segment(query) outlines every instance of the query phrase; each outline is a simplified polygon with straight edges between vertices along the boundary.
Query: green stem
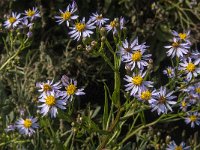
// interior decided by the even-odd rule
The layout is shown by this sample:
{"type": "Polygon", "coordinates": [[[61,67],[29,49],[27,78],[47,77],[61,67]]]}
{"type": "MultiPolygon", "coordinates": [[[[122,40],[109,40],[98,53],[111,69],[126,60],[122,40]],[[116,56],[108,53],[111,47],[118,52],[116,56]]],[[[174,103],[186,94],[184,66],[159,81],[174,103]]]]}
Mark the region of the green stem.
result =
{"type": "Polygon", "coordinates": [[[25,43],[26,45],[27,40],[22,44],[21,45],[13,56],[8,59],[0,68],[0,71],[4,69],[5,68],[7,64],[9,64],[11,60],[12,60],[23,50],[28,46],[24,46],[25,43]]]}

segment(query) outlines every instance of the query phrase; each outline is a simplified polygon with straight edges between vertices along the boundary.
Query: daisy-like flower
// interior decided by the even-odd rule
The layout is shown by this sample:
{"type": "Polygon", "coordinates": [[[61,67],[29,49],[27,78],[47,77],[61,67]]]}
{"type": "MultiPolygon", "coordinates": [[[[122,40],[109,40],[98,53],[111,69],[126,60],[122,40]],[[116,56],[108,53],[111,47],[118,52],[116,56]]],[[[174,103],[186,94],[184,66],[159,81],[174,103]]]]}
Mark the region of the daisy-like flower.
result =
{"type": "Polygon", "coordinates": [[[57,100],[61,97],[60,96],[58,92],[51,92],[47,93],[42,97],[39,100],[39,102],[42,102],[43,104],[37,107],[41,108],[41,109],[40,113],[44,116],[47,115],[48,112],[50,112],[51,116],[51,118],[55,118],[57,114],[58,113],[57,108],[59,108],[63,110],[64,109],[66,109],[65,104],[66,106],[66,101],[62,100],[57,100]]]}
{"type": "Polygon", "coordinates": [[[171,141],[168,145],[166,149],[167,150],[190,150],[190,146],[186,146],[184,142],[180,142],[182,143],[179,145],[176,144],[175,141],[171,141]]]}
{"type": "Polygon", "coordinates": [[[131,70],[132,70],[137,66],[138,68],[143,70],[145,66],[148,66],[148,62],[151,56],[151,54],[144,54],[146,51],[146,47],[147,47],[144,43],[140,45],[135,45],[137,46],[133,47],[133,50],[131,55],[123,55],[122,57],[122,61],[128,63],[131,67],[132,65],[131,70]]]}
{"type": "Polygon", "coordinates": [[[176,102],[172,100],[176,98],[176,96],[172,96],[173,92],[174,91],[172,91],[168,93],[167,94],[167,90],[166,87],[161,87],[157,93],[155,94],[154,95],[154,99],[155,99],[157,100],[153,103],[152,104],[152,109],[153,107],[152,111],[158,110],[157,111],[159,116],[162,112],[163,113],[167,114],[168,108],[171,112],[172,110],[172,109],[170,105],[173,105],[177,103],[178,102],[176,102]]]}
{"type": "Polygon", "coordinates": [[[184,100],[180,102],[180,109],[183,111],[187,111],[187,107],[191,106],[190,105],[186,100],[184,100]]]}
{"type": "Polygon", "coordinates": [[[75,13],[77,10],[76,4],[77,3],[73,2],[72,5],[68,5],[66,10],[63,12],[62,10],[58,10],[60,11],[60,15],[59,16],[55,16],[55,18],[58,20],[55,22],[58,22],[58,24],[63,24],[61,23],[66,22],[67,27],[69,27],[70,21],[73,20],[77,19],[78,17],[78,15],[75,15],[75,13]]]}
{"type": "Polygon", "coordinates": [[[99,15],[97,12],[95,14],[94,12],[90,18],[90,20],[95,22],[98,27],[100,28],[110,19],[106,18],[103,18],[102,14],[99,15]]]}
{"type": "Polygon", "coordinates": [[[17,12],[12,12],[11,16],[4,22],[4,26],[7,28],[14,28],[19,24],[21,20],[20,16],[22,15],[20,14],[15,13],[17,12]]]}
{"type": "Polygon", "coordinates": [[[20,133],[21,134],[27,135],[30,136],[34,133],[35,133],[35,128],[36,130],[39,126],[37,122],[37,118],[33,118],[32,116],[30,117],[29,117],[25,119],[20,118],[20,119],[16,121],[16,126],[20,133]]]}
{"type": "Polygon", "coordinates": [[[86,94],[82,91],[84,90],[83,88],[79,89],[77,87],[77,81],[72,79],[71,79],[65,75],[63,75],[61,79],[63,86],[64,84],[65,90],[65,91],[60,92],[60,97],[61,95],[63,99],[68,99],[72,100],[75,94],[76,95],[84,95],[86,94]]]}
{"type": "Polygon", "coordinates": [[[169,49],[167,52],[167,56],[171,56],[172,58],[176,56],[180,58],[180,57],[184,57],[182,56],[188,53],[188,48],[189,50],[190,46],[188,43],[180,43],[180,41],[178,39],[174,38],[173,37],[173,41],[172,45],[167,46],[163,46],[168,49],[169,49]]]}
{"type": "Polygon", "coordinates": [[[91,34],[93,34],[93,31],[90,31],[95,28],[94,24],[93,22],[92,24],[90,19],[86,24],[85,22],[85,18],[83,18],[82,21],[75,23],[74,27],[69,28],[73,31],[68,32],[70,33],[68,34],[72,37],[70,38],[74,38],[74,40],[78,40],[76,41],[80,40],[81,36],[82,38],[89,37],[90,37],[91,34]]]}
{"type": "Polygon", "coordinates": [[[173,36],[179,40],[181,40],[187,42],[188,44],[192,44],[191,43],[189,40],[190,35],[190,31],[184,32],[186,33],[182,32],[184,33],[179,33],[173,30],[172,31],[173,36]]]}
{"type": "Polygon", "coordinates": [[[187,117],[185,119],[186,124],[192,123],[191,124],[191,128],[194,128],[195,126],[195,124],[199,126],[200,124],[200,119],[198,115],[198,112],[187,112],[187,117]]]}
{"type": "Polygon", "coordinates": [[[187,88],[187,92],[191,95],[192,95],[193,98],[200,99],[200,82],[199,82],[195,84],[190,86],[187,88]]]}
{"type": "Polygon", "coordinates": [[[174,68],[170,67],[167,67],[166,70],[165,70],[162,72],[170,78],[176,77],[175,76],[175,72],[174,68]]]}
{"type": "Polygon", "coordinates": [[[196,62],[192,62],[191,58],[189,56],[188,58],[188,62],[187,59],[184,59],[182,63],[180,63],[180,65],[179,69],[186,72],[184,73],[187,73],[187,80],[191,80],[193,76],[194,77],[197,77],[198,74],[200,74],[200,69],[197,65],[199,64],[196,62]]]}
{"type": "Polygon", "coordinates": [[[109,23],[110,24],[105,26],[107,27],[105,27],[107,31],[108,32],[112,30],[113,34],[116,34],[117,32],[117,27],[119,23],[118,23],[117,19],[115,19],[109,23]]]}
{"type": "Polygon", "coordinates": [[[142,71],[141,71],[137,74],[133,73],[133,76],[131,77],[127,75],[126,74],[124,80],[128,82],[129,83],[125,85],[126,89],[124,90],[129,91],[130,91],[130,95],[135,96],[135,95],[138,91],[139,93],[144,90],[148,87],[153,87],[153,82],[149,81],[144,81],[144,78],[146,74],[146,72],[142,73],[142,71]]]}
{"type": "Polygon", "coordinates": [[[48,80],[46,81],[48,82],[40,82],[36,83],[36,87],[41,89],[38,90],[41,94],[40,98],[41,97],[42,97],[46,94],[50,92],[57,92],[61,87],[61,86],[60,82],[53,83],[53,79],[52,81],[48,80]]]}
{"type": "Polygon", "coordinates": [[[143,102],[148,102],[150,104],[156,101],[153,97],[155,95],[156,91],[155,90],[151,91],[147,89],[144,89],[140,91],[139,92],[137,97],[138,99],[139,100],[143,102]]]}
{"type": "Polygon", "coordinates": [[[29,18],[31,21],[36,19],[36,18],[40,17],[40,13],[38,9],[34,7],[31,9],[26,10],[24,14],[26,16],[23,18],[29,18]]]}
{"type": "Polygon", "coordinates": [[[138,38],[136,38],[132,43],[131,41],[131,45],[127,40],[126,38],[124,42],[123,40],[122,46],[119,46],[119,51],[117,52],[120,56],[127,55],[129,57],[131,57],[133,50],[133,49],[137,44],[138,46],[138,38]]]}

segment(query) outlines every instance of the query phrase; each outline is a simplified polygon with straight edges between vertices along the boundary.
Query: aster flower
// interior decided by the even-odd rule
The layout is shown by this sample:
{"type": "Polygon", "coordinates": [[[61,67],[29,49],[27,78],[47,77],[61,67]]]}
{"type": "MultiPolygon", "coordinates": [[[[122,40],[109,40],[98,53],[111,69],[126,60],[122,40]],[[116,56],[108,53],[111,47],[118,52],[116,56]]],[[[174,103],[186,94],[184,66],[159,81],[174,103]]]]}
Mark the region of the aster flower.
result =
{"type": "Polygon", "coordinates": [[[26,10],[24,14],[26,16],[23,18],[29,18],[31,21],[39,17],[40,17],[40,13],[38,9],[34,7],[31,9],[26,10]]]}
{"type": "Polygon", "coordinates": [[[63,24],[61,23],[66,22],[66,24],[69,28],[69,24],[71,20],[74,20],[78,18],[78,15],[75,15],[75,13],[77,10],[76,3],[74,2],[73,1],[72,5],[68,5],[66,10],[63,12],[62,10],[58,10],[60,11],[60,15],[59,16],[55,16],[55,18],[58,20],[55,22],[58,22],[58,24],[63,24]]]}
{"type": "Polygon", "coordinates": [[[105,27],[107,31],[108,32],[112,31],[114,35],[115,34],[117,33],[117,26],[118,24],[117,19],[115,19],[109,23],[110,24],[105,26],[107,27],[105,27]]]}
{"type": "Polygon", "coordinates": [[[189,103],[185,100],[184,100],[180,102],[180,109],[183,111],[187,111],[187,107],[191,106],[190,105],[190,103],[189,103]]]}
{"type": "Polygon", "coordinates": [[[179,33],[173,30],[172,31],[173,36],[179,40],[181,40],[187,42],[188,44],[192,44],[191,43],[189,40],[190,35],[190,31],[184,32],[186,33],[182,32],[184,33],[179,33]]]}
{"type": "Polygon", "coordinates": [[[200,124],[200,119],[198,115],[198,112],[187,112],[187,117],[185,119],[186,124],[192,123],[191,124],[191,128],[194,128],[195,126],[195,124],[199,126],[200,124]]]}
{"type": "Polygon", "coordinates": [[[20,23],[19,28],[30,28],[28,29],[32,28],[34,23],[29,22],[29,20],[25,18],[23,18],[20,23]]]}
{"type": "Polygon", "coordinates": [[[17,12],[12,12],[11,16],[4,22],[4,26],[7,28],[14,28],[19,24],[21,20],[20,16],[22,15],[20,14],[15,13],[17,12]]]}
{"type": "Polygon", "coordinates": [[[55,118],[57,114],[58,113],[57,108],[64,109],[66,109],[65,104],[66,106],[66,101],[58,99],[60,98],[60,96],[58,92],[48,92],[50,93],[46,93],[43,97],[39,98],[39,102],[44,103],[41,105],[37,107],[41,108],[40,112],[43,116],[47,115],[48,112],[50,112],[51,116],[51,118],[55,118]]]}
{"type": "Polygon", "coordinates": [[[186,59],[182,61],[184,62],[180,63],[180,65],[179,69],[185,71],[186,74],[187,72],[187,80],[191,80],[193,76],[194,77],[197,77],[198,74],[200,74],[200,69],[197,65],[199,64],[196,62],[192,62],[191,58],[189,56],[188,58],[188,62],[186,59]]]}
{"type": "Polygon", "coordinates": [[[30,117],[29,117],[25,119],[20,118],[20,119],[16,121],[16,126],[20,133],[21,134],[27,135],[30,136],[34,133],[35,133],[35,128],[36,130],[39,126],[37,122],[37,118],[33,118],[32,116],[30,117]]]}
{"type": "Polygon", "coordinates": [[[110,19],[106,18],[103,18],[102,14],[99,15],[97,12],[95,14],[94,12],[90,18],[90,20],[96,23],[96,24],[99,28],[103,26],[101,25],[103,25],[110,19]]]}
{"type": "Polygon", "coordinates": [[[172,58],[176,56],[180,58],[180,57],[184,57],[182,56],[188,53],[188,48],[189,50],[190,46],[188,43],[180,43],[180,41],[179,41],[175,38],[173,38],[173,42],[172,45],[167,46],[163,46],[168,49],[169,49],[167,52],[167,56],[171,56],[172,58]]]}
{"type": "Polygon", "coordinates": [[[183,142],[182,141],[180,145],[178,145],[173,141],[171,141],[168,145],[166,149],[167,150],[190,150],[190,146],[185,146],[185,143],[183,142]]]}
{"type": "Polygon", "coordinates": [[[122,46],[119,46],[119,51],[117,53],[121,56],[128,55],[126,56],[131,57],[133,50],[133,49],[137,44],[138,46],[138,38],[136,38],[132,43],[131,41],[131,45],[127,40],[126,38],[124,42],[123,40],[122,46]]]}
{"type": "Polygon", "coordinates": [[[131,67],[132,65],[131,70],[132,70],[137,66],[138,68],[143,70],[145,66],[148,66],[148,62],[151,56],[151,54],[144,54],[146,51],[146,47],[147,47],[144,42],[143,44],[134,46],[133,49],[132,54],[130,55],[123,55],[122,57],[122,61],[128,63],[131,67]]]}
{"type": "Polygon", "coordinates": [[[170,78],[176,77],[175,76],[175,72],[174,68],[170,67],[167,67],[166,70],[165,70],[162,72],[170,78]]]}
{"type": "Polygon", "coordinates": [[[140,92],[148,87],[153,87],[153,82],[149,81],[144,81],[144,78],[146,74],[146,72],[142,73],[142,72],[141,70],[138,74],[134,73],[133,72],[133,76],[131,77],[127,75],[126,74],[124,80],[128,82],[129,83],[125,85],[126,89],[124,90],[129,91],[130,91],[130,95],[136,96],[135,95],[138,91],[140,94],[140,92]]]}
{"type": "Polygon", "coordinates": [[[187,89],[185,91],[189,94],[188,99],[190,99],[191,102],[193,102],[193,104],[197,102],[197,100],[200,100],[200,82],[197,83],[187,87],[187,89]]]}
{"type": "Polygon", "coordinates": [[[68,34],[72,37],[70,38],[74,38],[74,40],[78,40],[76,41],[80,40],[81,36],[82,38],[89,37],[90,37],[91,34],[93,34],[93,31],[90,31],[95,28],[94,24],[93,22],[92,24],[90,19],[86,24],[85,22],[85,18],[83,18],[82,21],[75,23],[74,27],[69,28],[73,31],[68,32],[70,33],[68,34]]]}
{"type": "Polygon", "coordinates": [[[138,96],[135,97],[139,98],[137,99],[143,102],[148,102],[150,104],[156,101],[153,97],[155,95],[156,91],[157,90],[150,91],[152,90],[146,89],[144,89],[138,92],[138,96]]]}
{"type": "Polygon", "coordinates": [[[65,75],[63,75],[61,79],[63,86],[64,84],[65,90],[65,91],[60,92],[60,97],[61,95],[63,99],[68,99],[72,100],[75,94],[76,95],[84,95],[86,94],[82,91],[84,90],[83,88],[79,89],[77,87],[77,81],[72,79],[71,79],[65,75]]]}
{"type": "Polygon", "coordinates": [[[173,101],[174,98],[176,98],[176,96],[172,96],[173,92],[174,91],[168,92],[167,91],[166,87],[161,87],[157,93],[155,94],[154,95],[154,99],[156,99],[156,102],[152,103],[152,109],[153,107],[152,111],[158,110],[157,111],[159,116],[162,112],[163,113],[167,114],[168,108],[171,112],[172,110],[172,109],[170,105],[173,105],[177,103],[178,102],[173,101]]]}
{"type": "Polygon", "coordinates": [[[57,92],[61,87],[60,82],[53,83],[53,79],[52,81],[48,80],[46,81],[48,82],[40,82],[36,83],[36,87],[41,89],[37,90],[41,93],[41,96],[39,97],[41,97],[50,92],[55,92],[53,91],[57,92]]]}

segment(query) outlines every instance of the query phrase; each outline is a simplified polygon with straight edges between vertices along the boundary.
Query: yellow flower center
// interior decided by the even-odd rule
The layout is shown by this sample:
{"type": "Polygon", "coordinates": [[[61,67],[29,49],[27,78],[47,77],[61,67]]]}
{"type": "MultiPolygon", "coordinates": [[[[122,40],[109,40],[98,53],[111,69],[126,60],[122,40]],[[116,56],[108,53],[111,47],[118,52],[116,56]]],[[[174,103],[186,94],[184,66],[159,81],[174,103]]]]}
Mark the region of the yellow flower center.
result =
{"type": "Polygon", "coordinates": [[[69,20],[71,16],[71,13],[68,11],[67,11],[63,13],[62,12],[61,16],[63,19],[64,20],[69,20]]]}
{"type": "Polygon", "coordinates": [[[141,94],[140,98],[143,100],[149,100],[150,99],[152,94],[151,93],[149,90],[145,90],[147,91],[143,91],[141,94]]]}
{"type": "Polygon", "coordinates": [[[48,84],[44,84],[43,87],[43,91],[45,92],[53,90],[52,89],[50,85],[48,84]]]}
{"type": "Polygon", "coordinates": [[[195,69],[196,68],[194,64],[192,63],[188,63],[187,67],[186,68],[189,72],[193,72],[195,69]]]}
{"type": "Polygon", "coordinates": [[[195,89],[196,93],[200,94],[200,87],[198,87],[195,89]]]}
{"type": "Polygon", "coordinates": [[[159,100],[158,100],[160,104],[164,104],[166,102],[166,98],[164,96],[160,96],[159,100]]]}
{"type": "Polygon", "coordinates": [[[45,100],[47,101],[45,103],[50,106],[51,106],[55,105],[56,101],[55,97],[51,95],[49,96],[47,96],[45,100]]]}
{"type": "Polygon", "coordinates": [[[111,21],[110,24],[111,27],[113,28],[117,26],[117,25],[116,21],[111,21]]]}
{"type": "Polygon", "coordinates": [[[30,128],[32,124],[32,121],[30,119],[26,119],[25,121],[24,119],[24,127],[26,128],[30,128]]]}
{"type": "Polygon", "coordinates": [[[183,150],[182,147],[183,146],[176,146],[175,150],[183,150]]]}
{"type": "Polygon", "coordinates": [[[31,16],[35,15],[35,11],[30,9],[27,11],[27,16],[29,17],[33,17],[31,16]]]}
{"type": "Polygon", "coordinates": [[[172,42],[172,46],[176,48],[180,45],[179,44],[178,42],[174,42],[173,44],[172,42]]]}
{"type": "Polygon", "coordinates": [[[139,51],[137,51],[133,53],[132,56],[132,60],[135,61],[140,61],[142,56],[141,52],[139,51]]]}
{"type": "Polygon", "coordinates": [[[85,29],[86,25],[83,23],[76,23],[75,28],[80,32],[81,32],[85,29]]]}
{"type": "Polygon", "coordinates": [[[139,74],[138,76],[132,77],[132,83],[138,86],[141,85],[141,84],[143,80],[143,79],[139,74]]]}
{"type": "Polygon", "coordinates": [[[68,95],[73,95],[75,92],[77,88],[75,85],[71,84],[66,87],[66,91],[68,95]]]}
{"type": "Polygon", "coordinates": [[[96,18],[97,20],[101,20],[103,18],[102,15],[98,15],[96,18]]]}
{"type": "Polygon", "coordinates": [[[172,74],[172,70],[168,68],[167,67],[167,72],[169,75],[172,74]]]}
{"type": "Polygon", "coordinates": [[[11,17],[8,19],[11,24],[15,22],[17,19],[15,17],[11,17]]]}
{"type": "Polygon", "coordinates": [[[187,36],[185,33],[179,33],[179,35],[180,39],[185,40],[187,36]]]}
{"type": "Polygon", "coordinates": [[[186,107],[187,105],[188,104],[184,101],[181,102],[182,107],[186,107]]]}
{"type": "Polygon", "coordinates": [[[195,122],[197,119],[198,118],[194,115],[191,115],[190,118],[191,122],[195,122]]]}

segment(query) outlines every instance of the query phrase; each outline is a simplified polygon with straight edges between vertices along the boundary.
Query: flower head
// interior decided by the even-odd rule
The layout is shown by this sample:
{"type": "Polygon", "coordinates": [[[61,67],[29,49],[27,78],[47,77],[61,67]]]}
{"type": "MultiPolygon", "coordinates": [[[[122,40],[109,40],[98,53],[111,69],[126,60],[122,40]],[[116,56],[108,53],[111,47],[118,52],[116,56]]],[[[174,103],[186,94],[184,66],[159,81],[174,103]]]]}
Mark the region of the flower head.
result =
{"type": "Polygon", "coordinates": [[[176,77],[175,76],[175,72],[174,68],[170,67],[167,67],[166,70],[165,70],[162,72],[170,78],[176,77]]]}
{"type": "Polygon", "coordinates": [[[119,23],[118,22],[115,18],[113,21],[112,21],[107,25],[106,25],[105,29],[106,27],[107,32],[112,31],[114,35],[115,34],[117,33],[117,28],[119,23]]]}
{"type": "Polygon", "coordinates": [[[39,17],[40,17],[40,13],[38,9],[34,7],[31,9],[26,10],[24,14],[25,16],[25,18],[29,18],[31,21],[39,17]]]}
{"type": "Polygon", "coordinates": [[[120,57],[121,55],[123,60],[124,56],[123,58],[124,54],[126,56],[127,54],[127,57],[131,57],[133,50],[133,49],[137,44],[138,46],[138,38],[136,38],[133,42],[129,43],[126,38],[124,42],[123,40],[122,46],[119,46],[119,51],[116,53],[120,54],[120,57]]]}
{"type": "Polygon", "coordinates": [[[64,84],[65,90],[65,91],[60,92],[60,97],[61,95],[63,99],[68,99],[72,100],[75,94],[76,95],[84,95],[86,94],[82,91],[84,90],[83,88],[79,89],[78,89],[77,85],[77,81],[72,79],[71,79],[65,75],[63,75],[61,79],[63,86],[64,84]]]}
{"type": "Polygon", "coordinates": [[[63,24],[61,23],[66,22],[66,24],[69,28],[70,21],[73,20],[77,19],[78,17],[78,15],[75,15],[75,13],[77,10],[76,4],[74,1],[72,4],[68,5],[66,10],[65,11],[59,10],[60,11],[60,15],[59,16],[55,16],[55,18],[58,20],[55,22],[58,22],[58,24],[63,24]]]}
{"type": "Polygon", "coordinates": [[[35,130],[33,129],[37,129],[39,126],[37,122],[37,118],[33,118],[32,116],[30,117],[29,117],[25,119],[20,118],[17,122],[16,120],[16,126],[20,133],[26,135],[31,136],[34,132],[35,134],[35,130]]]}
{"type": "Polygon", "coordinates": [[[139,69],[143,70],[145,66],[148,66],[148,62],[146,62],[150,59],[151,55],[152,54],[144,54],[146,51],[147,45],[146,47],[145,43],[144,43],[140,45],[135,45],[132,49],[134,50],[130,53],[132,54],[126,55],[122,55],[122,61],[128,63],[129,66],[131,66],[131,70],[132,70],[136,67],[140,68],[139,69]]]}
{"type": "Polygon", "coordinates": [[[99,28],[103,26],[109,19],[107,18],[105,18],[101,15],[103,14],[93,13],[91,17],[90,16],[90,20],[96,23],[96,24],[99,28]]]}
{"type": "Polygon", "coordinates": [[[178,145],[174,142],[176,141],[171,141],[168,145],[166,149],[167,150],[190,150],[190,146],[185,146],[185,143],[183,142],[182,141],[180,145],[178,145]]]}
{"type": "Polygon", "coordinates": [[[198,65],[197,62],[193,62],[191,58],[189,56],[188,58],[188,62],[185,58],[182,63],[180,63],[179,71],[180,70],[181,70],[185,72],[186,74],[187,72],[187,80],[191,80],[193,76],[194,77],[197,77],[198,74],[200,74],[200,68],[196,65],[198,65]]]}
{"type": "Polygon", "coordinates": [[[144,89],[138,92],[138,97],[137,95],[138,100],[142,101],[143,102],[148,102],[150,104],[156,101],[153,97],[156,92],[155,90],[152,91],[148,89],[144,89]]]}
{"type": "Polygon", "coordinates": [[[175,38],[173,38],[173,43],[171,45],[167,46],[164,47],[170,50],[167,51],[167,56],[171,56],[172,58],[176,56],[179,57],[184,57],[182,56],[188,53],[188,48],[189,50],[190,46],[188,43],[182,43],[178,40],[175,38]]]}
{"type": "Polygon", "coordinates": [[[60,82],[53,83],[53,79],[52,81],[48,80],[46,81],[48,82],[40,82],[36,83],[36,87],[41,89],[37,90],[40,92],[41,92],[41,96],[39,97],[45,96],[47,93],[52,92],[57,92],[61,87],[60,82]]]}
{"type": "Polygon", "coordinates": [[[85,19],[84,17],[82,20],[83,21],[77,22],[76,22],[74,26],[69,29],[73,30],[69,32],[69,34],[71,37],[72,38],[75,40],[78,40],[76,41],[80,40],[81,36],[83,38],[90,37],[91,34],[93,34],[93,31],[90,31],[95,28],[94,23],[91,23],[90,19],[86,24],[85,19]]]}
{"type": "Polygon", "coordinates": [[[156,101],[151,105],[153,109],[151,110],[153,111],[157,110],[159,116],[162,112],[163,113],[167,114],[168,108],[171,112],[172,110],[172,109],[170,105],[173,105],[177,103],[178,102],[176,102],[172,100],[176,98],[176,96],[172,96],[173,92],[174,91],[168,92],[167,91],[166,87],[161,87],[157,93],[155,94],[154,95],[154,99],[156,99],[156,101]]]}
{"type": "Polygon", "coordinates": [[[39,102],[44,103],[41,105],[37,107],[41,108],[40,112],[43,116],[47,115],[48,112],[50,112],[51,116],[51,118],[55,118],[57,114],[58,113],[57,108],[64,109],[66,109],[65,104],[66,106],[66,101],[58,99],[60,98],[60,96],[58,92],[49,92],[47,93],[42,97],[39,99],[39,102]]]}
{"type": "Polygon", "coordinates": [[[126,74],[124,80],[128,82],[129,83],[125,85],[126,89],[124,90],[129,91],[130,91],[130,95],[136,96],[135,95],[138,91],[139,93],[148,87],[153,87],[153,82],[149,81],[144,81],[144,76],[147,74],[145,73],[140,72],[137,74],[133,73],[133,76],[131,77],[127,75],[126,74]]]}
{"type": "Polygon", "coordinates": [[[180,109],[183,111],[187,111],[187,107],[191,106],[190,105],[190,103],[185,100],[187,99],[184,100],[180,102],[180,109]]]}
{"type": "Polygon", "coordinates": [[[22,15],[20,14],[15,13],[17,12],[12,12],[11,16],[4,22],[4,26],[7,28],[14,28],[19,24],[21,20],[20,16],[22,15]]]}
{"type": "Polygon", "coordinates": [[[191,127],[194,128],[195,126],[195,124],[199,126],[200,124],[200,119],[198,115],[198,112],[189,112],[188,111],[187,116],[185,119],[186,124],[187,124],[191,123],[191,127]]]}
{"type": "Polygon", "coordinates": [[[190,35],[190,31],[179,33],[173,30],[172,33],[173,36],[179,40],[186,42],[189,44],[191,44],[191,42],[189,40],[190,35]]]}

